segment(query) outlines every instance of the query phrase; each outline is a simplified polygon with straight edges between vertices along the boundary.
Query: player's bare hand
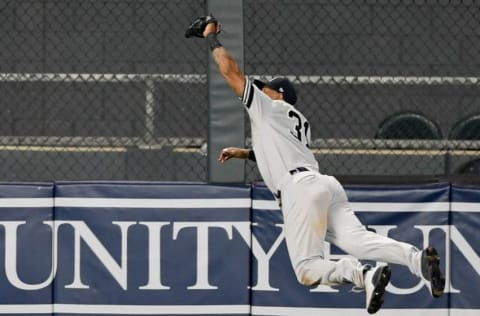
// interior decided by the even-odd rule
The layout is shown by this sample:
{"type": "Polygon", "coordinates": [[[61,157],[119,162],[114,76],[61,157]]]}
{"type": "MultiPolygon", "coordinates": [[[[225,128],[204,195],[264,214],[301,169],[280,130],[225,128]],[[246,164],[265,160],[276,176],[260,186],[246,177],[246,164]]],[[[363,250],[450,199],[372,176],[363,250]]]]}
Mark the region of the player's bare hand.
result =
{"type": "Polygon", "coordinates": [[[223,163],[233,157],[234,157],[235,148],[231,147],[227,147],[229,148],[225,148],[222,150],[218,159],[221,163],[223,163]]]}
{"type": "Polygon", "coordinates": [[[208,24],[207,24],[203,33],[203,35],[205,38],[210,34],[214,33],[219,34],[221,31],[221,24],[219,23],[210,23],[208,24]]]}
{"type": "Polygon", "coordinates": [[[245,155],[249,156],[248,155],[248,152],[246,155],[246,150],[241,148],[231,147],[227,147],[222,150],[218,159],[221,163],[223,163],[228,160],[232,158],[246,158],[245,155]]]}

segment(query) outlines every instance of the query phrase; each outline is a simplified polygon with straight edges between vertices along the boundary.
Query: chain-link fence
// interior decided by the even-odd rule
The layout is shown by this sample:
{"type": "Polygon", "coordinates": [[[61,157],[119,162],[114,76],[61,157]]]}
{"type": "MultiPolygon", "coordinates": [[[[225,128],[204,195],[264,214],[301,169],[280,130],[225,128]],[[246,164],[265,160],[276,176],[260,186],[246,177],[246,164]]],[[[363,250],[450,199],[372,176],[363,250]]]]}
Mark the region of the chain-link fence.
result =
{"type": "Polygon", "coordinates": [[[148,180],[206,180],[206,158],[201,155],[193,155],[187,150],[192,146],[199,146],[206,140],[208,119],[206,79],[207,52],[201,42],[186,42],[182,36],[190,17],[205,14],[205,1],[64,0],[60,1],[0,1],[0,73],[1,124],[0,129],[0,180],[85,180],[90,179],[113,180],[117,179],[148,180]]]}
{"type": "MultiPolygon", "coordinates": [[[[263,76],[276,75],[288,76],[295,82],[299,92],[298,106],[310,119],[314,149],[323,172],[338,175],[387,176],[410,175],[445,175],[473,173],[479,174],[480,164],[480,91],[479,87],[480,63],[480,1],[417,0],[313,1],[267,1],[245,0],[245,45],[246,73],[263,76]]],[[[255,175],[255,169],[251,166],[250,172],[255,175]]]]}
{"type": "MultiPolygon", "coordinates": [[[[0,0],[0,117],[0,181],[62,180],[158,180],[207,181],[207,156],[203,155],[208,131],[208,51],[203,40],[185,40],[182,35],[191,18],[207,13],[207,0],[0,0]]],[[[244,46],[244,71],[251,76],[265,78],[281,75],[291,78],[299,93],[298,106],[311,121],[313,145],[323,172],[336,175],[443,175],[479,173],[480,140],[480,1],[414,0],[243,0],[244,46]]],[[[259,176],[254,165],[247,163],[247,181],[257,180],[259,176]]]]}

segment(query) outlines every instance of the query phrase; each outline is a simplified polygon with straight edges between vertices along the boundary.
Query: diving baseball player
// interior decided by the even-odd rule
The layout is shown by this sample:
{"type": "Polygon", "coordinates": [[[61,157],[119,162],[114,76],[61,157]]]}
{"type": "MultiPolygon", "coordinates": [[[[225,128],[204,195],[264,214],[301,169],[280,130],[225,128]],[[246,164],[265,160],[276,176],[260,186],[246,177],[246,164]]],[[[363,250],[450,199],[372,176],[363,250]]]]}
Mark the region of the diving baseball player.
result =
{"type": "Polygon", "coordinates": [[[266,83],[243,76],[237,63],[217,39],[217,35],[220,31],[220,25],[213,16],[205,16],[194,21],[187,30],[186,36],[205,37],[220,72],[234,92],[239,96],[250,118],[253,150],[230,147],[223,150],[218,158],[222,163],[231,158],[250,159],[256,161],[264,181],[281,205],[284,222],[285,238],[291,263],[299,282],[308,286],[320,284],[335,285],[349,283],[366,290],[366,308],[369,313],[377,313],[383,302],[385,289],[390,280],[391,268],[387,265],[372,266],[363,264],[357,259],[343,259],[336,262],[324,259],[324,242],[328,241],[354,257],[360,259],[400,264],[408,267],[412,273],[423,279],[434,297],[443,295],[445,280],[439,266],[439,257],[436,250],[430,247],[422,251],[412,245],[394,240],[368,231],[360,222],[349,205],[345,191],[341,185],[334,177],[320,174],[318,164],[310,148],[310,124],[304,115],[294,107],[297,97],[294,87],[287,78],[276,78],[266,83]]]}

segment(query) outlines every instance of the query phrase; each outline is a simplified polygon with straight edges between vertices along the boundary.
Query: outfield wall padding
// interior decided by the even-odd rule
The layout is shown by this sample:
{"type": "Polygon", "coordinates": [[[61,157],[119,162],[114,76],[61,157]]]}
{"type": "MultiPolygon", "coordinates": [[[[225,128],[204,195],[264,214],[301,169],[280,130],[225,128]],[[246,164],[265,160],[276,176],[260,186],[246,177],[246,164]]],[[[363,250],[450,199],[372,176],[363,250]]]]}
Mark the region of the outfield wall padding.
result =
{"type": "MultiPolygon", "coordinates": [[[[282,211],[264,185],[214,185],[190,183],[78,182],[42,183],[0,184],[0,314],[63,315],[343,315],[366,315],[364,293],[352,292],[350,285],[306,287],[298,283],[291,267],[283,235],[282,211]]],[[[480,241],[477,237],[480,224],[480,187],[440,183],[422,185],[346,185],[347,194],[357,215],[369,229],[421,248],[431,244],[439,250],[447,281],[446,294],[438,299],[433,299],[423,284],[404,267],[394,265],[391,283],[387,289],[382,315],[398,315],[408,310],[409,315],[456,315],[471,316],[480,314],[478,291],[480,287],[480,241]]],[[[337,260],[347,255],[327,242],[325,250],[327,258],[337,260]]]]}

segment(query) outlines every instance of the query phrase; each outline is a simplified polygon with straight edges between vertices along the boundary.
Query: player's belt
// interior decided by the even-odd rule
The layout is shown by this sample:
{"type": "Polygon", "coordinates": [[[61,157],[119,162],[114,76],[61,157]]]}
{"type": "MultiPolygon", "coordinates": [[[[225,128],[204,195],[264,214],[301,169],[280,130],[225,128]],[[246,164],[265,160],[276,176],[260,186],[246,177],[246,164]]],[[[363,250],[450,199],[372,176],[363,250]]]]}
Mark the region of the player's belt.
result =
{"type": "Polygon", "coordinates": [[[293,169],[288,172],[292,175],[293,175],[297,173],[306,171],[310,171],[310,170],[304,167],[300,167],[293,169]]]}

